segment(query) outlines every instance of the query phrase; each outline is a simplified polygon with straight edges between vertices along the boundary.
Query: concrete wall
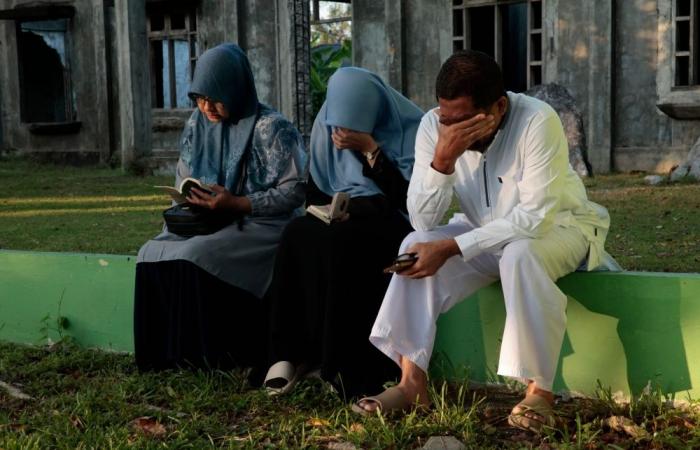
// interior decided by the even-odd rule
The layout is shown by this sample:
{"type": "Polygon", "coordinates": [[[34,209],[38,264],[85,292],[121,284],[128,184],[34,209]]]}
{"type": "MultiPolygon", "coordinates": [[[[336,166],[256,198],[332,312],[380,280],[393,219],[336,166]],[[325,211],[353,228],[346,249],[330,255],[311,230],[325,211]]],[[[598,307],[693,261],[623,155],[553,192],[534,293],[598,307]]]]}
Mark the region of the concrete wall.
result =
{"type": "MultiPolygon", "coordinates": [[[[0,89],[3,93],[0,108],[4,113],[1,117],[5,146],[23,151],[71,153],[82,158],[101,159],[109,157],[109,142],[107,100],[105,88],[106,82],[104,47],[105,38],[104,34],[102,0],[76,0],[72,2],[77,12],[72,20],[70,35],[72,51],[70,56],[72,85],[76,101],[77,119],[83,124],[77,133],[54,136],[43,136],[30,133],[27,125],[20,122],[20,95],[17,53],[17,39],[15,22],[7,20],[0,21],[0,71],[0,89]]],[[[25,4],[36,3],[31,0],[0,0],[0,9],[8,9],[25,4]]]]}
{"type": "Polygon", "coordinates": [[[643,0],[621,1],[616,2],[616,32],[615,51],[616,59],[614,107],[615,140],[613,152],[615,168],[623,170],[651,170],[667,172],[684,158],[693,142],[700,136],[700,122],[693,120],[677,120],[666,115],[657,108],[658,74],[660,68],[672,64],[672,60],[662,55],[671,53],[664,36],[660,36],[657,30],[661,25],[665,33],[672,33],[670,22],[672,16],[660,13],[658,0],[643,0]]]}
{"type": "MultiPolygon", "coordinates": [[[[639,395],[649,380],[666,393],[675,393],[679,399],[700,398],[700,275],[630,272],[608,272],[586,273],[576,272],[561,279],[556,283],[569,298],[567,329],[560,355],[554,389],[595,395],[599,379],[603,387],[629,395],[639,395]]],[[[54,340],[69,335],[78,345],[117,351],[133,351],[133,296],[135,257],[118,255],[25,252],[0,250],[0,335],[0,339],[14,342],[39,344],[48,337],[54,340]],[[64,327],[60,330],[52,329],[47,337],[40,329],[42,321],[48,316],[52,322],[61,315],[64,327]]],[[[480,290],[451,309],[439,319],[431,371],[432,376],[494,382],[505,316],[504,302],[499,284],[495,283],[480,290]]]]}
{"type": "Polygon", "coordinates": [[[595,173],[605,173],[611,170],[612,124],[612,49],[611,45],[613,32],[612,11],[612,4],[610,0],[593,0],[584,2],[554,1],[546,2],[543,49],[546,55],[545,81],[558,83],[568,88],[575,98],[582,113],[588,146],[588,157],[595,173]]]}
{"type": "MultiPolygon", "coordinates": [[[[674,119],[661,112],[656,106],[662,96],[671,93],[673,29],[671,22],[672,0],[598,0],[587,2],[569,2],[558,0],[546,1],[545,33],[545,46],[547,53],[545,80],[562,84],[571,91],[584,115],[584,124],[589,145],[588,155],[595,172],[644,170],[665,173],[684,159],[691,145],[700,135],[700,121],[674,119]]],[[[678,93],[682,102],[692,98],[692,92],[678,93]]]]}
{"type": "Polygon", "coordinates": [[[424,109],[435,106],[434,83],[441,64],[452,53],[451,24],[451,10],[446,2],[439,0],[420,1],[416,0],[354,0],[353,5],[353,64],[375,72],[396,89],[402,92],[424,109]]]}

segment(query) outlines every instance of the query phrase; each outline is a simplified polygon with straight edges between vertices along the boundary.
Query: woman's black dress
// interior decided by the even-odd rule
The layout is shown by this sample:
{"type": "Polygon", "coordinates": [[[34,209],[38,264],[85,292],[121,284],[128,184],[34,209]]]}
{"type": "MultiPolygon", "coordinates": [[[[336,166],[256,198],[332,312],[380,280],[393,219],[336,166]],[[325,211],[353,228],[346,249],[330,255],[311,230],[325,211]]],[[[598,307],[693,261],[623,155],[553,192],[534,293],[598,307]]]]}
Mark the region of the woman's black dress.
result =
{"type": "MultiPolygon", "coordinates": [[[[350,219],[329,225],[310,215],[295,219],[285,228],[277,254],[273,281],[270,290],[270,365],[280,360],[321,368],[321,376],[348,397],[377,392],[385,381],[396,379],[400,373],[396,364],[370,344],[368,337],[391,278],[382,270],[391,264],[403,239],[412,229],[405,215],[408,183],[391,163],[380,154],[373,168],[364,160],[363,175],[373,180],[386,195],[352,198],[349,207],[350,219]]],[[[307,193],[307,204],[327,205],[332,198],[319,191],[311,178],[307,193]]]]}
{"type": "Polygon", "coordinates": [[[267,312],[264,302],[245,290],[228,284],[188,261],[175,260],[149,263],[143,262],[138,264],[136,270],[134,320],[134,339],[136,363],[140,370],[163,369],[178,367],[218,368],[253,367],[255,379],[259,377],[262,365],[266,362],[267,312]]]}

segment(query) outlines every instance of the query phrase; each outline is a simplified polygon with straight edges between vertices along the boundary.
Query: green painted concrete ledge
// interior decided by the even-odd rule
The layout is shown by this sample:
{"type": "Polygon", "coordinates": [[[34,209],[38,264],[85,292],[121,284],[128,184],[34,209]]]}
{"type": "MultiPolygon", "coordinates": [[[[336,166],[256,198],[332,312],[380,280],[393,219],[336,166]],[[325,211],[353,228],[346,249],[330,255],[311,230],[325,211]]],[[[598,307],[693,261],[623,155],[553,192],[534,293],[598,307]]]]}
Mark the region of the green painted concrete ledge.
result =
{"type": "MultiPolygon", "coordinates": [[[[700,399],[700,274],[624,273],[575,273],[561,279],[558,284],[569,297],[567,332],[561,354],[555,388],[592,395],[599,384],[625,395],[637,394],[649,383],[680,399],[700,399]]],[[[80,345],[118,351],[132,351],[132,306],[135,258],[131,256],[32,252],[0,250],[0,340],[36,344],[59,339],[61,335],[72,336],[80,345]]],[[[493,284],[461,303],[440,318],[432,372],[449,378],[467,376],[476,381],[499,381],[495,375],[505,312],[499,285],[493,284]]]]}

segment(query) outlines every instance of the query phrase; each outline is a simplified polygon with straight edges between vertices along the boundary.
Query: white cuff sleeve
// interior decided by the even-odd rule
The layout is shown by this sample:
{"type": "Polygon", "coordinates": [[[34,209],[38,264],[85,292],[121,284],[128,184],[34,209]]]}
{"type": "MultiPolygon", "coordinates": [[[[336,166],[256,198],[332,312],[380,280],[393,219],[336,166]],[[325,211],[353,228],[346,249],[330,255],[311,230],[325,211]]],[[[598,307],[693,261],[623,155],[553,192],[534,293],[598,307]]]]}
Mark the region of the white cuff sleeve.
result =
{"type": "Polygon", "coordinates": [[[471,231],[466,233],[459,235],[454,238],[460,250],[464,261],[468,261],[474,257],[482,253],[482,251],[477,242],[475,233],[471,231]]]}
{"type": "Polygon", "coordinates": [[[444,174],[436,170],[430,164],[423,180],[423,185],[424,189],[428,190],[431,188],[436,188],[440,189],[451,188],[454,184],[456,180],[456,171],[451,174],[444,174]]]}

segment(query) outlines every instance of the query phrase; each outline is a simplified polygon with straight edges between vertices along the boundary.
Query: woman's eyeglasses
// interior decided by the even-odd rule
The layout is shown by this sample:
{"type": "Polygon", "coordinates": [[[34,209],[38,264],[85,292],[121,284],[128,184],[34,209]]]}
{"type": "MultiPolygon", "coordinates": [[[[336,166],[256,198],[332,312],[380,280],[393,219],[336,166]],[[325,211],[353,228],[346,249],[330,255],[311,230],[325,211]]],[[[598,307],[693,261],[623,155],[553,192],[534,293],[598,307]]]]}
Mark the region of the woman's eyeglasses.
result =
{"type": "Polygon", "coordinates": [[[200,105],[204,105],[207,103],[214,105],[221,102],[218,101],[212,98],[206,96],[196,95],[194,98],[197,104],[200,105]]]}

